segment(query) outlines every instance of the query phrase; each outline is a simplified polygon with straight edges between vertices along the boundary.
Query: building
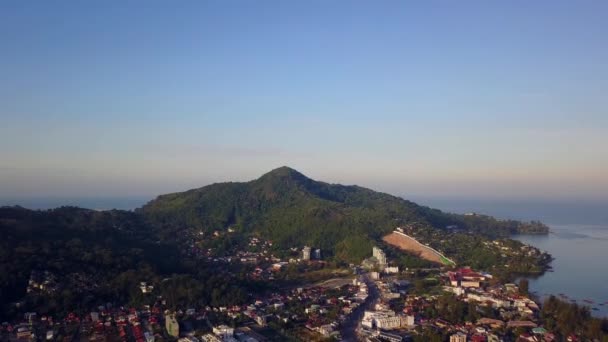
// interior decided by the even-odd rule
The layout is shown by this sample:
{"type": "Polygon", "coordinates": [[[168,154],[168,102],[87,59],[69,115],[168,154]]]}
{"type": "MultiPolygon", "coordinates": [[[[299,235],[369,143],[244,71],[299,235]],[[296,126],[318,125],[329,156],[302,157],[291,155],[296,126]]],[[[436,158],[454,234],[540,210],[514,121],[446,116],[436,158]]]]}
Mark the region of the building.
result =
{"type": "Polygon", "coordinates": [[[467,342],[467,335],[461,332],[459,332],[450,336],[450,342],[467,342]]]}
{"type": "Polygon", "coordinates": [[[403,341],[403,338],[399,335],[386,332],[380,332],[379,336],[378,334],[379,339],[380,339],[384,341],[395,342],[399,342],[403,341]]]}
{"type": "Polygon", "coordinates": [[[193,336],[186,336],[188,337],[183,337],[178,339],[177,342],[199,342],[201,341],[197,338],[193,336]]]}
{"type": "Polygon", "coordinates": [[[17,331],[17,338],[20,339],[29,339],[34,337],[32,331],[28,328],[24,327],[20,327],[17,331]]]}
{"type": "Polygon", "coordinates": [[[458,269],[454,272],[448,272],[449,279],[450,281],[450,285],[454,287],[473,288],[477,288],[481,286],[484,281],[486,280],[486,276],[478,273],[467,267],[458,269]]]}
{"type": "Polygon", "coordinates": [[[384,272],[387,274],[395,274],[399,272],[399,268],[396,266],[392,266],[394,267],[388,267],[384,268],[384,272]]]}
{"type": "Polygon", "coordinates": [[[313,253],[313,257],[314,259],[321,260],[322,258],[321,249],[315,249],[313,253]]]}
{"type": "Polygon", "coordinates": [[[261,326],[263,327],[266,326],[267,322],[267,319],[265,315],[258,315],[256,318],[256,323],[261,326]]]}
{"type": "Polygon", "coordinates": [[[145,282],[140,282],[140,288],[141,292],[145,294],[147,293],[151,293],[153,291],[154,287],[150,285],[149,285],[145,282]]]}
{"type": "Polygon", "coordinates": [[[317,328],[318,332],[323,336],[326,337],[326,338],[331,336],[335,329],[333,328],[335,327],[330,324],[325,324],[327,325],[323,325],[317,328]]]}
{"type": "Polygon", "coordinates": [[[495,334],[491,333],[488,333],[487,336],[487,342],[499,342],[501,341],[499,337],[495,334]]]}
{"type": "Polygon", "coordinates": [[[375,322],[376,328],[381,329],[387,330],[396,329],[401,327],[401,318],[398,316],[387,316],[389,315],[382,317],[376,317],[375,322]]]}
{"type": "Polygon", "coordinates": [[[212,334],[209,333],[201,336],[202,341],[207,342],[222,342],[222,340],[216,336],[212,334]]]}
{"type": "Polygon", "coordinates": [[[230,337],[233,337],[234,333],[234,328],[230,327],[226,325],[218,325],[220,326],[213,327],[213,333],[217,336],[224,340],[230,337]]]}
{"type": "Polygon", "coordinates": [[[385,253],[379,248],[377,247],[373,247],[372,255],[377,259],[379,265],[382,269],[387,265],[387,261],[385,253]]]}
{"type": "Polygon", "coordinates": [[[176,316],[172,314],[165,316],[165,326],[167,331],[169,335],[175,338],[179,338],[179,325],[175,317],[176,316]]]}
{"type": "Polygon", "coordinates": [[[304,260],[310,260],[311,256],[311,247],[305,246],[302,250],[303,257],[301,258],[304,260]]]}
{"type": "Polygon", "coordinates": [[[415,316],[411,315],[407,315],[405,316],[401,316],[401,327],[411,327],[415,325],[415,316]]]}
{"type": "Polygon", "coordinates": [[[361,324],[364,327],[372,329],[374,328],[387,330],[396,329],[400,328],[403,323],[402,321],[403,317],[395,314],[395,312],[386,310],[387,311],[365,311],[361,324]]]}

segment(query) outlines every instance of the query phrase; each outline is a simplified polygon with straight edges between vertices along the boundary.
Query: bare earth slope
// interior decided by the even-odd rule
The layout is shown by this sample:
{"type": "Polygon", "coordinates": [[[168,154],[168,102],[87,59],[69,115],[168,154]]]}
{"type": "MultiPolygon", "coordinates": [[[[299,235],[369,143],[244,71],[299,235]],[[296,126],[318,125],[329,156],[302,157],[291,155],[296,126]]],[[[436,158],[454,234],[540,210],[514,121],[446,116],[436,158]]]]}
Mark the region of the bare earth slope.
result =
{"type": "Polygon", "coordinates": [[[410,252],[417,255],[422,258],[442,265],[452,263],[451,261],[440,254],[434,250],[420,243],[416,240],[402,233],[395,231],[383,237],[383,241],[402,250],[410,252]]]}

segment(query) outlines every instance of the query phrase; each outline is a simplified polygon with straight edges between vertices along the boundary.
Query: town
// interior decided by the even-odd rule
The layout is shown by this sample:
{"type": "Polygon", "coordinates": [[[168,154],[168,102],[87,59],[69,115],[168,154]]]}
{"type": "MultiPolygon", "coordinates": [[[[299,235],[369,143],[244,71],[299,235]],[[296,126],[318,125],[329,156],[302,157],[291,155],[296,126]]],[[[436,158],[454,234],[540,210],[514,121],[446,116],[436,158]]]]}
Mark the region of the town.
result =
{"type": "MultiPolygon", "coordinates": [[[[331,272],[332,277],[313,283],[288,286],[263,296],[252,294],[248,305],[237,306],[169,308],[164,298],[155,295],[155,285],[142,280],[137,291],[153,299],[153,304],[134,307],[109,303],[93,308],[86,314],[69,313],[66,317],[55,317],[28,311],[19,322],[2,322],[0,333],[2,340],[19,341],[46,340],[131,341],[142,342],[167,341],[194,342],[245,341],[250,342],[292,339],[308,341],[341,340],[388,341],[447,340],[451,342],[482,341],[553,341],[556,337],[539,323],[539,305],[529,297],[527,291],[512,283],[498,284],[491,274],[464,266],[446,265],[440,268],[426,269],[401,269],[394,265],[380,246],[374,246],[368,257],[359,265],[350,265],[347,272],[331,272]]],[[[321,249],[305,246],[287,251],[289,258],[281,259],[270,252],[271,242],[252,236],[248,242],[248,249],[236,251],[231,256],[216,256],[211,249],[199,249],[193,239],[190,252],[215,263],[237,263],[251,265],[250,279],[270,282],[284,278],[290,268],[306,273],[312,270],[322,270],[326,266],[321,249]]],[[[56,291],[58,284],[53,274],[44,271],[32,273],[27,292],[56,291]]],[[[569,341],[575,341],[577,336],[570,336],[569,341]]],[[[92,286],[82,279],[83,286],[92,286]]]]}

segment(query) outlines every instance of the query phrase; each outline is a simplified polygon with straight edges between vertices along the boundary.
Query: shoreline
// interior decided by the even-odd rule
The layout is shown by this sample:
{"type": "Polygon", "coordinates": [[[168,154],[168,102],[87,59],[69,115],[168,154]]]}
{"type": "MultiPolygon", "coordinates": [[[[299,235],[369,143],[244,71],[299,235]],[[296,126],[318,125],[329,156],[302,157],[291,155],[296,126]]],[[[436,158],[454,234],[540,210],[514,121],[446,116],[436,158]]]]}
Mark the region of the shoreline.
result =
{"type": "Polygon", "coordinates": [[[564,224],[556,225],[552,224],[549,233],[542,238],[536,234],[516,234],[511,237],[516,240],[539,249],[545,249],[552,257],[548,269],[544,272],[536,274],[519,274],[516,279],[527,278],[530,282],[530,291],[541,303],[551,296],[568,303],[575,304],[588,308],[591,316],[598,318],[608,318],[608,293],[603,293],[598,285],[602,283],[602,273],[597,271],[597,267],[592,267],[589,262],[594,259],[594,250],[605,247],[602,241],[606,241],[606,237],[588,233],[585,229],[598,230],[608,233],[608,225],[564,224]],[[529,235],[530,239],[525,237],[529,235]]]}

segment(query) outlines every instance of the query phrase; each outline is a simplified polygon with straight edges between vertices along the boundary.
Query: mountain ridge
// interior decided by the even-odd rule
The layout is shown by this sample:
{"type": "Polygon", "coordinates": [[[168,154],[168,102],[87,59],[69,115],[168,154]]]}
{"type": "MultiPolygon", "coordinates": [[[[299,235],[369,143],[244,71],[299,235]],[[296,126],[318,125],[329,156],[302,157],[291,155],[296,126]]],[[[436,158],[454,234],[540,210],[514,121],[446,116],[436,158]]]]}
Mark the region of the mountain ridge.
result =
{"type": "MultiPolygon", "coordinates": [[[[176,235],[190,231],[197,231],[207,235],[231,227],[245,234],[256,234],[275,241],[284,248],[291,248],[306,244],[322,247],[332,256],[352,254],[352,248],[341,248],[350,244],[370,245],[400,225],[416,225],[430,229],[445,230],[446,226],[457,226],[461,229],[488,237],[506,236],[532,229],[543,230],[547,227],[539,223],[528,224],[517,221],[501,221],[487,216],[479,215],[474,217],[445,213],[439,210],[422,206],[402,198],[355,185],[332,184],[314,180],[287,166],[281,166],[249,182],[235,182],[217,183],[179,193],[161,195],[135,211],[145,217],[151,225],[176,235]]],[[[354,253],[348,260],[358,259],[360,253],[354,253]]]]}

